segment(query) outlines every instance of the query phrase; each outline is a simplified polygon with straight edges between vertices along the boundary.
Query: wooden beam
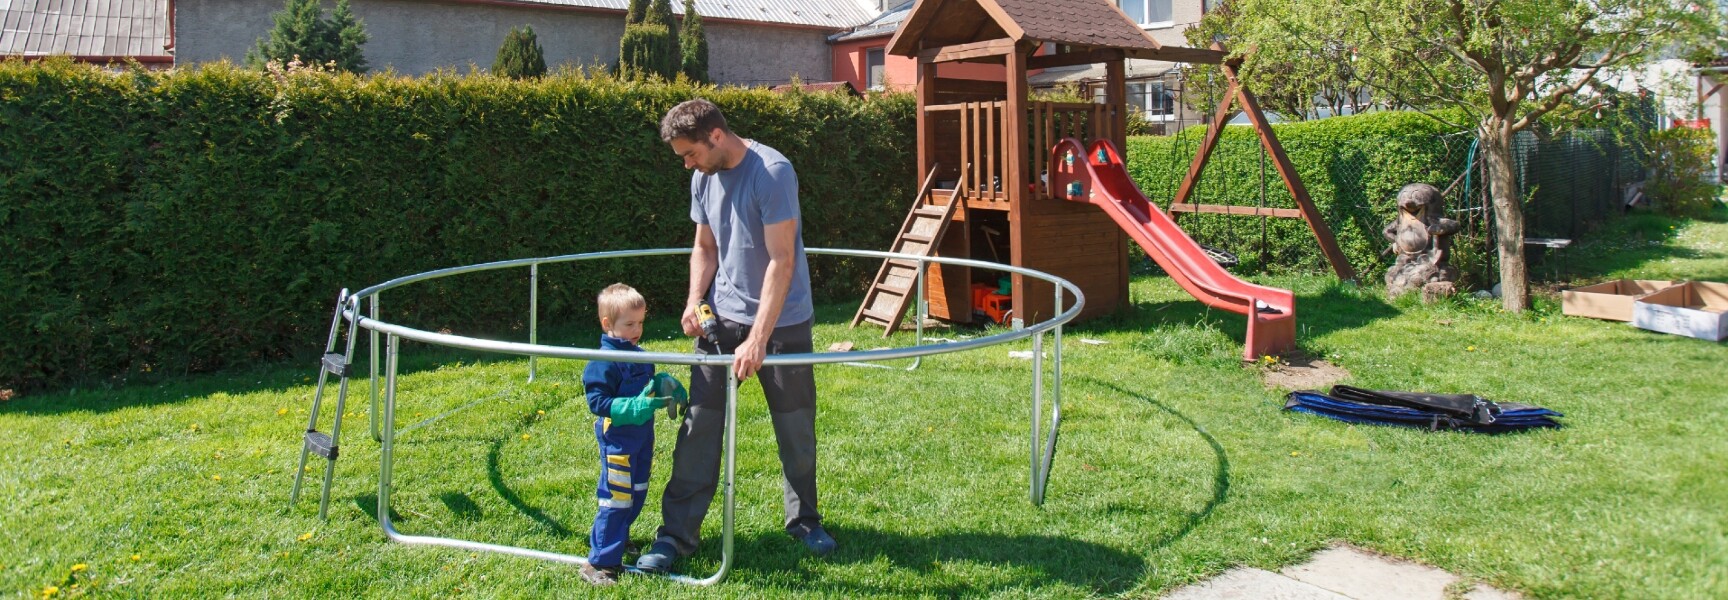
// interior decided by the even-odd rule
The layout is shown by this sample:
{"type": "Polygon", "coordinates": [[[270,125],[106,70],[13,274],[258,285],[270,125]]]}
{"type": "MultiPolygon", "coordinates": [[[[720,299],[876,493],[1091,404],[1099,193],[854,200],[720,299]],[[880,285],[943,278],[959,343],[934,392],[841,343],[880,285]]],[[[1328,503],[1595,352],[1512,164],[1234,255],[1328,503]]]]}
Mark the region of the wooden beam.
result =
{"type": "Polygon", "coordinates": [[[1269,208],[1245,206],[1200,204],[1188,203],[1184,204],[1172,204],[1166,212],[1175,213],[1192,213],[1215,214],[1247,216],[1267,216],[1285,218],[1300,218],[1304,216],[1299,209],[1277,208],[1269,208]]]}
{"type": "Polygon", "coordinates": [[[1109,61],[1113,56],[1120,56],[1120,51],[1100,49],[1094,50],[1073,51],[1064,53],[1031,57],[1028,63],[1028,69],[1041,69],[1070,66],[1095,64],[1109,61]]]}
{"type": "MultiPolygon", "coordinates": [[[[1029,55],[1037,46],[1031,42],[1019,42],[1006,57],[1007,71],[1005,113],[1001,126],[1004,132],[1002,143],[994,148],[1004,154],[1002,158],[1005,170],[1003,185],[1010,205],[1009,216],[1011,264],[1026,265],[1025,245],[1027,204],[1031,195],[1027,193],[1025,169],[1028,161],[1027,130],[1027,108],[1030,92],[1027,76],[1029,55]]],[[[1015,273],[1012,277],[1014,317],[1029,326],[1035,323],[1031,308],[1034,304],[1029,296],[1035,292],[1029,285],[1033,281],[1015,273]]]]}
{"type": "Polygon", "coordinates": [[[935,163],[936,129],[926,109],[933,103],[944,80],[936,77],[937,68],[935,64],[919,64],[916,85],[916,99],[918,110],[916,115],[918,172],[930,172],[935,163]]]}
{"type": "Polygon", "coordinates": [[[936,63],[957,61],[992,56],[1000,56],[1014,52],[1015,43],[1012,39],[1000,39],[954,45],[927,49],[920,52],[918,56],[919,63],[936,63]]]}
{"type": "Polygon", "coordinates": [[[1329,262],[1341,280],[1354,281],[1357,275],[1337,244],[1335,236],[1313,203],[1295,168],[1278,140],[1253,96],[1240,82],[1237,71],[1238,64],[1224,63],[1222,68],[1263,146],[1300,209],[1301,214],[1314,234],[1329,262]]]}
{"type": "Polygon", "coordinates": [[[1193,48],[1176,46],[1165,46],[1159,49],[1127,49],[1127,58],[1156,60],[1170,62],[1198,64],[1221,64],[1227,53],[1218,50],[1193,48]]]}
{"type": "Polygon", "coordinates": [[[1106,102],[1115,112],[1115,118],[1110,128],[1109,139],[1126,160],[1125,138],[1126,134],[1126,121],[1132,113],[1126,109],[1126,99],[1125,61],[1120,51],[1110,51],[1111,57],[1106,64],[1106,102]]]}
{"type": "Polygon", "coordinates": [[[994,94],[999,95],[1004,94],[1006,90],[1006,82],[950,78],[939,78],[935,80],[942,93],[994,94]]]}

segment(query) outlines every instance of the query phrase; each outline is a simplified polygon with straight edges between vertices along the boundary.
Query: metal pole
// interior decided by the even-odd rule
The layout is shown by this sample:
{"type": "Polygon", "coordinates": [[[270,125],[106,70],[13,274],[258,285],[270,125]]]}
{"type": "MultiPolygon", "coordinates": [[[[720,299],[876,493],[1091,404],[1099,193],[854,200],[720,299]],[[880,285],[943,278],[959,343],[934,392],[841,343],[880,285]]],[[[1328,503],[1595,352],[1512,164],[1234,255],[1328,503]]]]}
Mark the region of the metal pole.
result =
{"type": "Polygon", "coordinates": [[[1033,375],[1032,388],[1032,408],[1030,430],[1030,472],[1030,499],[1035,505],[1041,503],[1039,473],[1040,458],[1039,453],[1040,440],[1039,433],[1039,423],[1042,413],[1042,362],[1043,332],[1033,335],[1032,354],[1033,375]]]}
{"type": "MultiPolygon", "coordinates": [[[[382,442],[379,424],[379,403],[380,395],[379,376],[380,352],[379,339],[380,333],[374,329],[369,331],[369,346],[370,356],[369,365],[370,375],[369,384],[371,404],[371,408],[368,414],[372,436],[375,441],[382,442]]],[[[375,293],[370,298],[370,318],[375,321],[379,320],[379,297],[382,293],[375,293]]]]}
{"type": "MultiPolygon", "coordinates": [[[[538,269],[539,263],[535,263],[530,266],[530,303],[529,326],[529,344],[537,344],[537,293],[538,269]]],[[[530,384],[534,381],[537,369],[537,356],[529,356],[528,361],[528,376],[527,380],[530,384]]]]}
{"type": "Polygon", "coordinates": [[[384,425],[381,443],[380,462],[380,480],[378,496],[377,518],[389,536],[393,531],[389,514],[391,483],[393,472],[394,414],[397,388],[396,384],[399,344],[399,337],[391,334],[388,338],[388,364],[386,370],[385,396],[382,419],[384,425]]]}
{"type": "MultiPolygon", "coordinates": [[[[1049,475],[1052,468],[1061,417],[1062,381],[1063,325],[1059,324],[1052,330],[1055,344],[1052,389],[1052,416],[1044,450],[1042,467],[1038,476],[1039,484],[1038,491],[1034,503],[1041,506],[1047,488],[1049,475]]],[[[1059,286],[1055,286],[1055,314],[1061,314],[1063,310],[1063,289],[1059,286]]]]}

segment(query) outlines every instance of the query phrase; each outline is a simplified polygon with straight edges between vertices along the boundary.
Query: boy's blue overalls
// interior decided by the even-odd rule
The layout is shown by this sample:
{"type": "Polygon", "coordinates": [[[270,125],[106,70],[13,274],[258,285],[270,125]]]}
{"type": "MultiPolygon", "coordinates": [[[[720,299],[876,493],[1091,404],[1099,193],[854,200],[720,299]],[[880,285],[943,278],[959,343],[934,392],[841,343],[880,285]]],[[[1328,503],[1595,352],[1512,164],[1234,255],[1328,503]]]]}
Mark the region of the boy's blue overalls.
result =
{"type": "MultiPolygon", "coordinates": [[[[585,368],[583,379],[590,411],[598,417],[594,427],[601,457],[601,474],[597,490],[599,507],[590,538],[589,563],[597,567],[616,567],[621,565],[630,527],[639,515],[647,493],[654,443],[654,421],[638,425],[613,425],[609,417],[613,399],[637,396],[652,380],[655,370],[653,364],[601,361],[591,361],[585,368]]],[[[622,339],[602,334],[600,348],[606,350],[643,351],[639,346],[622,339]]]]}

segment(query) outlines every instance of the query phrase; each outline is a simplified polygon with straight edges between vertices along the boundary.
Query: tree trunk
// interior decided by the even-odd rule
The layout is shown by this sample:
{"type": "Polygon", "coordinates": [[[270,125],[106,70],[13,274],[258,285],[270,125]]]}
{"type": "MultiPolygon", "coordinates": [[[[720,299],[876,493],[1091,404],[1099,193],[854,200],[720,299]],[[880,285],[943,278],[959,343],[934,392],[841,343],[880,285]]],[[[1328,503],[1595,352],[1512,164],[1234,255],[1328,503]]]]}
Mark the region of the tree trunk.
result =
{"type": "Polygon", "coordinates": [[[1489,188],[1491,193],[1495,219],[1495,235],[1500,263],[1499,269],[1503,306],[1508,311],[1521,312],[1529,306],[1527,271],[1524,253],[1524,218],[1521,205],[1521,195],[1513,168],[1512,147],[1513,133],[1510,121],[1499,117],[1489,117],[1482,123],[1479,133],[1488,170],[1489,188]]]}

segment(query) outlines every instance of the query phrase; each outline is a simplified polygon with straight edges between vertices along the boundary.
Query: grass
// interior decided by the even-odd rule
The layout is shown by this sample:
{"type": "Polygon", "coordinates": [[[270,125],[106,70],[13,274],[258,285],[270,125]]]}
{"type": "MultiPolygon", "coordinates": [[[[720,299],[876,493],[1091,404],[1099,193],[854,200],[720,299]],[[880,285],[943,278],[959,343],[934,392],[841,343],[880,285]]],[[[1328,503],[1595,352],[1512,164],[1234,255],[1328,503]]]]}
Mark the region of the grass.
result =
{"type": "MultiPolygon", "coordinates": [[[[1142,277],[1132,282],[1133,310],[1068,329],[1061,447],[1044,507],[1026,501],[1030,362],[1007,357],[1030,343],[930,358],[915,372],[819,366],[822,509],[841,549],[827,560],[811,559],[780,531],[778,466],[760,388],[745,386],[740,407],[737,560],[727,583],[706,591],[640,578],[607,591],[590,589],[564,564],[386,542],[374,519],[378,446],[367,437],[365,381],[353,392],[328,523],[316,519],[316,471],[299,506],[286,503],[316,371],[299,365],[99,389],[71,389],[0,402],[0,502],[0,589],[35,598],[54,585],[60,597],[615,597],[1148,597],[1241,564],[1276,569],[1340,539],[1538,597],[1728,597],[1728,437],[1728,346],[1641,331],[1621,324],[1560,316],[1551,295],[1520,316],[1468,298],[1428,306],[1316,277],[1266,278],[1297,293],[1303,349],[1346,368],[1357,386],[1457,392],[1542,405],[1567,413],[1561,430],[1495,437],[1351,425],[1280,411],[1282,396],[1237,362],[1242,318],[1205,310],[1163,277],[1142,277]]],[[[580,362],[542,360],[537,381],[527,385],[520,359],[483,360],[412,344],[406,347],[397,425],[407,427],[479,398],[493,398],[398,437],[394,515],[401,531],[584,553],[596,468],[590,418],[580,397],[580,362]]],[[[1627,276],[1728,280],[1728,217],[1698,221],[1633,216],[1574,248],[1570,261],[1581,279],[1627,276]]],[[[862,348],[906,343],[843,327],[852,306],[826,306],[819,317],[818,346],[849,339],[862,348]]],[[[685,568],[702,575],[718,566],[718,509],[707,527],[710,543],[685,568]]],[[[661,463],[636,539],[650,537],[667,468],[661,463]]],[[[650,349],[683,349],[662,317],[650,349]]],[[[591,343],[586,331],[542,337],[555,343],[591,343]]],[[[659,456],[669,457],[673,429],[660,424],[659,456]]]]}

